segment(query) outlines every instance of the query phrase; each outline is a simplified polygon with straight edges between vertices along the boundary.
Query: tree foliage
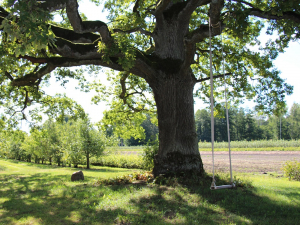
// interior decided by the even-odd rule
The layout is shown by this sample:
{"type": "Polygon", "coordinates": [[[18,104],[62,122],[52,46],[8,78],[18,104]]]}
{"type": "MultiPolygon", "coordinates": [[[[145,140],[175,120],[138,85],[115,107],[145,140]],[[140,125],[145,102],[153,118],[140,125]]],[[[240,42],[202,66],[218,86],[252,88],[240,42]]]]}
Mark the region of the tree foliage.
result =
{"type": "MultiPolygon", "coordinates": [[[[219,26],[212,31],[213,41],[214,65],[216,75],[220,72],[223,55],[226,61],[225,70],[229,75],[226,81],[232,88],[229,97],[232,102],[240,101],[240,97],[255,98],[259,108],[263,110],[282,108],[284,101],[284,95],[291,93],[292,88],[279,77],[279,72],[273,67],[272,60],[287,47],[289,42],[299,38],[299,1],[260,1],[256,0],[242,1],[168,1],[101,1],[93,0],[97,5],[101,3],[108,16],[107,23],[100,21],[85,21],[83,13],[78,13],[78,4],[75,0],[53,1],[20,0],[16,1],[6,0],[2,1],[0,14],[1,32],[0,52],[1,56],[1,105],[9,109],[6,114],[13,114],[23,112],[25,108],[35,102],[44,103],[43,88],[48,83],[50,71],[59,80],[70,78],[79,79],[83,84],[85,80],[82,73],[77,74],[67,69],[72,66],[93,65],[95,70],[99,70],[96,66],[102,66],[125,72],[117,75],[113,83],[121,83],[113,95],[121,97],[122,101],[114,99],[112,103],[112,111],[134,111],[143,109],[148,102],[141,93],[151,91],[143,79],[150,73],[149,68],[168,70],[168,62],[158,58],[158,51],[162,51],[163,46],[158,46],[158,28],[162,15],[168,22],[175,21],[178,17],[184,21],[188,20],[188,30],[182,25],[185,44],[195,46],[190,53],[194,60],[189,62],[196,80],[202,83],[196,94],[205,101],[209,95],[208,83],[204,82],[209,74],[208,53],[208,14],[210,14],[213,23],[219,26]],[[278,38],[274,41],[269,41],[265,46],[261,46],[261,52],[252,51],[251,46],[259,45],[258,37],[263,26],[267,28],[267,34],[277,34],[278,38]],[[224,54],[221,53],[221,40],[218,36],[222,32],[223,36],[223,46],[224,54]],[[59,22],[54,19],[59,13],[63,19],[59,22]],[[140,91],[130,92],[138,87],[140,91]],[[255,81],[253,86],[249,80],[255,81]]],[[[216,99],[223,93],[217,89],[220,82],[215,81],[216,99]]]]}

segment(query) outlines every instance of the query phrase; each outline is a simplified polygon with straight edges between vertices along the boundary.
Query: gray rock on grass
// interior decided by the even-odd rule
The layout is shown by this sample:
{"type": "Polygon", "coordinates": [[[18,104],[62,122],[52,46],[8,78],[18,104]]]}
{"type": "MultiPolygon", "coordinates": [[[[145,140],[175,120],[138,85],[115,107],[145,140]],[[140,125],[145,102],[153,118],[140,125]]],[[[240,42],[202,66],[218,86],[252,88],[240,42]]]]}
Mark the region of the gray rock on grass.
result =
{"type": "Polygon", "coordinates": [[[76,171],[78,172],[74,172],[71,177],[71,181],[73,181],[84,180],[84,176],[82,171],[76,171]]]}

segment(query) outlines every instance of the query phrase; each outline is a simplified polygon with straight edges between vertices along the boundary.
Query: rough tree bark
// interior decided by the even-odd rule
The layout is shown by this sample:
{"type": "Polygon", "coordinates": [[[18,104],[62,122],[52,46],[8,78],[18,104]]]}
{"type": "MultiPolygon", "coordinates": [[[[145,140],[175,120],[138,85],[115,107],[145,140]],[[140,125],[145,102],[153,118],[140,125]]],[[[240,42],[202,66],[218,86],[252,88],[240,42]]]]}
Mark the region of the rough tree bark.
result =
{"type": "Polygon", "coordinates": [[[198,144],[195,126],[194,113],[194,109],[193,90],[195,82],[191,78],[191,76],[183,76],[181,73],[180,75],[168,77],[161,79],[154,84],[150,84],[153,90],[157,108],[158,123],[159,131],[159,150],[154,160],[155,165],[153,170],[154,176],[158,176],[160,174],[181,174],[189,175],[192,174],[203,174],[204,171],[198,148],[198,144]]]}

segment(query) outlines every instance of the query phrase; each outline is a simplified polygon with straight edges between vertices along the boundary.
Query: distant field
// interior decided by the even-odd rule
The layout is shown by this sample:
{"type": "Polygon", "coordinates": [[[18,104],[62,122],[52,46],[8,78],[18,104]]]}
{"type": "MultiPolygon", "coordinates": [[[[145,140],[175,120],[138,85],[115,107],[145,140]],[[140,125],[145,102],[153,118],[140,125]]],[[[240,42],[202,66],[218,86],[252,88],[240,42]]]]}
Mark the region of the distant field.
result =
{"type": "MultiPolygon", "coordinates": [[[[231,148],[236,149],[244,148],[247,149],[257,149],[259,150],[264,149],[264,151],[272,148],[277,150],[281,148],[282,149],[286,149],[290,148],[289,151],[293,149],[297,149],[300,150],[300,140],[261,140],[259,141],[234,141],[230,142],[230,144],[231,148]]],[[[217,148],[228,148],[228,142],[214,142],[214,147],[217,148]]],[[[199,148],[203,149],[207,148],[211,149],[211,143],[209,142],[199,142],[199,148]]]]}
{"type": "MultiPolygon", "coordinates": [[[[259,141],[232,141],[230,144],[232,151],[300,151],[300,140],[263,140],[259,141]]],[[[106,153],[116,152],[123,153],[141,153],[146,146],[123,146],[121,147],[113,147],[107,148],[106,153]]],[[[228,142],[214,142],[214,151],[228,151],[228,142]]],[[[211,151],[211,142],[199,142],[199,151],[211,151]]]]}

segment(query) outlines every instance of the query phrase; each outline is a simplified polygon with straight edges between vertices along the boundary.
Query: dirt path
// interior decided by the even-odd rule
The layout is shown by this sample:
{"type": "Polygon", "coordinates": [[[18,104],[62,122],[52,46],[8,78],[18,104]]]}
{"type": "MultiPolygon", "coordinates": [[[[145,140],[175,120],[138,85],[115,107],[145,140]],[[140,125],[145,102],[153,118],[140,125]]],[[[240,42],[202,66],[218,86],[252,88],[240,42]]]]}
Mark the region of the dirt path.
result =
{"type": "MultiPolygon", "coordinates": [[[[240,172],[266,173],[273,172],[282,173],[281,168],[284,163],[289,160],[296,160],[300,161],[300,151],[246,151],[242,152],[232,152],[232,167],[233,171],[240,172]]],[[[228,152],[215,152],[215,171],[225,172],[229,171],[229,157],[228,152]]],[[[201,156],[204,164],[205,169],[207,172],[212,171],[212,152],[201,152],[201,156]]]]}

